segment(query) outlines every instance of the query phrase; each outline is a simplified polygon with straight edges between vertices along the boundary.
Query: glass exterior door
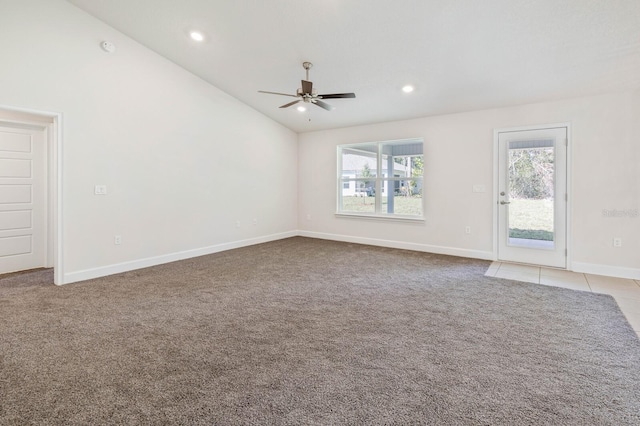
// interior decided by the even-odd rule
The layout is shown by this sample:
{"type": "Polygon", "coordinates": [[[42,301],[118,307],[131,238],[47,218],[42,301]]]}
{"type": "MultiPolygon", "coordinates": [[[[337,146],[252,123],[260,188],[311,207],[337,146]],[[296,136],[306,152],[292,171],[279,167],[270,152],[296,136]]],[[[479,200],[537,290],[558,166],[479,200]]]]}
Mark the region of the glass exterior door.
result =
{"type": "Polygon", "coordinates": [[[499,133],[498,238],[499,242],[498,253],[499,260],[510,261],[565,268],[566,264],[566,147],[567,133],[566,128],[547,129],[499,133]]]}

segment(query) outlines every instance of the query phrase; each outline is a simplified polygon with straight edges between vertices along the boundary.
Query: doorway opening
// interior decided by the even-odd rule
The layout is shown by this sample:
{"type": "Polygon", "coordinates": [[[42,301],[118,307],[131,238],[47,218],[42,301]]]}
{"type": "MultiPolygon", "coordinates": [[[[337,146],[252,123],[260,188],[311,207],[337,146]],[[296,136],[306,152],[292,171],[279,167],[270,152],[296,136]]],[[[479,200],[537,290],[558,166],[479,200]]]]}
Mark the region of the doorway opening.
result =
{"type": "Polygon", "coordinates": [[[61,225],[61,182],[60,151],[61,139],[60,130],[61,114],[3,106],[0,107],[0,274],[10,273],[39,268],[54,268],[54,284],[63,284],[61,225]]]}

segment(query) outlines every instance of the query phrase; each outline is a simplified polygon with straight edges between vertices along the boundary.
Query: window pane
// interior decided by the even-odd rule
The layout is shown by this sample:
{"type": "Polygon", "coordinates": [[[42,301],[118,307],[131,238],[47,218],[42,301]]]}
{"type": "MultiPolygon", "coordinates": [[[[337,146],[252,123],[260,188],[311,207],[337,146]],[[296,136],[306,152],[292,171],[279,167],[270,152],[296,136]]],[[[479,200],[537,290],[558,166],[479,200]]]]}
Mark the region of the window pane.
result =
{"type": "Polygon", "coordinates": [[[392,192],[385,192],[382,196],[382,213],[413,216],[423,216],[422,178],[415,179],[389,179],[384,182],[384,186],[388,188],[393,188],[392,192]]]}
{"type": "MultiPolygon", "coordinates": [[[[356,148],[343,148],[341,160],[342,168],[341,173],[343,177],[359,178],[376,177],[377,173],[377,149],[376,145],[365,144],[361,147],[356,148]]],[[[373,179],[372,181],[364,186],[375,186],[373,179]]]]}
{"type": "Polygon", "coordinates": [[[345,190],[344,185],[345,181],[341,187],[341,192],[340,196],[342,204],[341,211],[347,213],[375,213],[375,198],[374,193],[368,191],[367,188],[372,188],[363,186],[365,182],[359,181],[350,181],[350,188],[345,190]]]}
{"type": "Polygon", "coordinates": [[[381,144],[382,161],[381,170],[383,177],[422,177],[424,173],[423,150],[423,143],[415,141],[405,141],[403,142],[391,142],[381,144]]]}

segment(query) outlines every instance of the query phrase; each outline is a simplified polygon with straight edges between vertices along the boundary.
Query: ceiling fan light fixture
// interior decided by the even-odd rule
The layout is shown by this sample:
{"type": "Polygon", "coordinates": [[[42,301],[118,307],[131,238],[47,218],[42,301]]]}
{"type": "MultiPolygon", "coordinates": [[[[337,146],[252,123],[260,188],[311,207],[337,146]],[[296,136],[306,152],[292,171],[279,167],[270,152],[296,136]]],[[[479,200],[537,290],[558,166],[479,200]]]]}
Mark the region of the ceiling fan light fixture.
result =
{"type": "Polygon", "coordinates": [[[204,41],[204,35],[202,32],[198,31],[191,31],[189,35],[190,35],[191,39],[195,41],[200,42],[204,41]]]}
{"type": "Polygon", "coordinates": [[[414,87],[411,85],[404,85],[406,86],[402,87],[402,91],[405,93],[410,93],[414,91],[414,87]]]}
{"type": "MultiPolygon", "coordinates": [[[[356,97],[355,93],[344,93],[322,94],[318,94],[317,90],[313,87],[313,83],[309,79],[309,70],[313,65],[309,62],[304,62],[303,67],[306,72],[306,80],[301,80],[301,87],[298,88],[295,95],[284,93],[259,90],[258,92],[262,93],[293,97],[298,99],[288,103],[279,107],[280,108],[287,108],[292,106],[301,102],[315,105],[328,111],[334,110],[333,106],[323,101],[323,99],[343,99],[354,98],[356,97]]],[[[300,104],[297,108],[300,112],[305,111],[307,108],[300,104]]]]}

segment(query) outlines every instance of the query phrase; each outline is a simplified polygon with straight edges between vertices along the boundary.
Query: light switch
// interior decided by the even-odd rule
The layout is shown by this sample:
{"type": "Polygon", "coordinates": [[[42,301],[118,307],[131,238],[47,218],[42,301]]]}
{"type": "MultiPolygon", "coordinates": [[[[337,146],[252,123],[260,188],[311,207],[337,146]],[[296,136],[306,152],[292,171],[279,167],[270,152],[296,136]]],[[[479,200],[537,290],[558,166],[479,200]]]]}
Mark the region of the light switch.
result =
{"type": "Polygon", "coordinates": [[[486,192],[486,190],[485,185],[477,184],[478,185],[473,185],[473,192],[476,193],[482,193],[486,192]]]}

